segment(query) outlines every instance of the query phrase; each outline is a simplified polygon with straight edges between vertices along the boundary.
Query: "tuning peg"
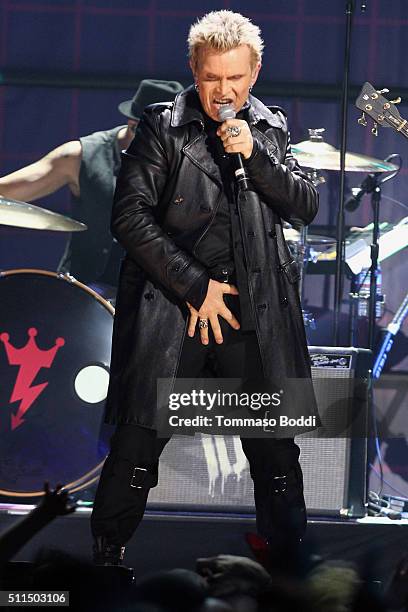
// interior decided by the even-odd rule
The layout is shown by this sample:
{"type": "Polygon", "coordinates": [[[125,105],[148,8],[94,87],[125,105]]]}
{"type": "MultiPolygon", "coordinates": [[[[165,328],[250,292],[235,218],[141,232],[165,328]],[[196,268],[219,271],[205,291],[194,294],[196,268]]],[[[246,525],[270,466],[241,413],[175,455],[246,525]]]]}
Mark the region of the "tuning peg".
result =
{"type": "Polygon", "coordinates": [[[390,101],[390,103],[396,105],[401,103],[401,97],[399,96],[395,99],[390,101]]]}
{"type": "Polygon", "coordinates": [[[378,90],[376,90],[378,94],[380,94],[389,93],[389,89],[385,88],[384,89],[378,90]]]}
{"type": "Polygon", "coordinates": [[[374,136],[378,136],[378,126],[377,122],[374,122],[372,129],[371,127],[371,132],[374,136]]]}
{"type": "Polygon", "coordinates": [[[359,124],[365,127],[367,126],[367,122],[366,117],[364,112],[362,112],[362,114],[358,119],[358,124],[359,124]]]}

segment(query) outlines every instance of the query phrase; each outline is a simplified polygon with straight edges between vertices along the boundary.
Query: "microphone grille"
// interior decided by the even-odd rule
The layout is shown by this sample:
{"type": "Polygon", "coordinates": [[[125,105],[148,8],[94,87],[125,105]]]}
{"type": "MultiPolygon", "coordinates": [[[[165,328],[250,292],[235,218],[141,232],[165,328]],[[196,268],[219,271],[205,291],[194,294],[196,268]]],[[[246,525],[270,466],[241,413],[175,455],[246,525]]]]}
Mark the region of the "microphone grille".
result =
{"type": "Polygon", "coordinates": [[[226,121],[228,119],[233,119],[236,117],[236,113],[234,108],[232,104],[226,104],[222,106],[221,107],[218,112],[219,121],[222,122],[226,121]]]}

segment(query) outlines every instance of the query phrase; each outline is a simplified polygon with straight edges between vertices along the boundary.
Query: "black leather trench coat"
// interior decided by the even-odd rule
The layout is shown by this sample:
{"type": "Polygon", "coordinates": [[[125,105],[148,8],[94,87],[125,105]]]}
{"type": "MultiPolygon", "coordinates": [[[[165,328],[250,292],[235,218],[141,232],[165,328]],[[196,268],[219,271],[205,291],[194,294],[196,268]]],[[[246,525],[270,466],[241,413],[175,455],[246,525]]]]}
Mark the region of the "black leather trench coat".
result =
{"type": "MultiPolygon", "coordinates": [[[[110,423],[131,423],[155,428],[157,378],[175,378],[187,321],[186,294],[207,271],[194,255],[195,246],[208,229],[224,195],[219,170],[207,150],[201,107],[196,92],[191,87],[178,95],[174,103],[151,105],[145,112],[132,143],[124,154],[116,188],[111,227],[113,234],[128,252],[121,269],[114,328],[110,383],[107,402],[106,420],[110,423]]],[[[265,377],[280,376],[310,378],[310,367],[297,284],[299,273],[283,237],[282,218],[293,224],[309,224],[318,210],[318,195],[310,181],[303,175],[291,153],[285,114],[276,107],[266,108],[256,97],[250,96],[249,123],[254,139],[254,153],[246,164],[253,189],[239,202],[239,215],[247,264],[250,296],[256,318],[256,328],[265,377]]],[[[200,308],[198,297],[189,293],[189,300],[196,308],[200,308]]]]}

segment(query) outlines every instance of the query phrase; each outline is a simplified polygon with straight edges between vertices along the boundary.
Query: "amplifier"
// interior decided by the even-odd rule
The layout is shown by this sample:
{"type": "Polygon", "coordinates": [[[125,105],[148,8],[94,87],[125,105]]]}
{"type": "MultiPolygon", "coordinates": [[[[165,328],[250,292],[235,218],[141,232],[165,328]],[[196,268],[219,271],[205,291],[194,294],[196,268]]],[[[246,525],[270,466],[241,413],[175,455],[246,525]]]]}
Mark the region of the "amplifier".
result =
{"type": "MultiPolygon", "coordinates": [[[[165,510],[250,513],[254,512],[253,489],[247,461],[241,447],[240,439],[235,436],[214,436],[206,434],[198,434],[194,437],[184,436],[174,436],[164,449],[160,462],[159,485],[150,492],[148,508],[165,510]]],[[[358,517],[366,515],[366,467],[367,441],[365,437],[338,437],[334,438],[312,437],[308,434],[295,439],[301,450],[300,460],[304,474],[305,494],[306,503],[309,514],[338,516],[342,515],[358,517]]],[[[335,410],[349,409],[350,393],[359,388],[359,410],[361,410],[361,386],[353,384],[358,378],[366,392],[363,402],[364,420],[368,417],[368,384],[371,352],[366,349],[310,346],[309,351],[311,359],[313,382],[320,414],[326,413],[330,406],[335,406],[335,410]]]]}

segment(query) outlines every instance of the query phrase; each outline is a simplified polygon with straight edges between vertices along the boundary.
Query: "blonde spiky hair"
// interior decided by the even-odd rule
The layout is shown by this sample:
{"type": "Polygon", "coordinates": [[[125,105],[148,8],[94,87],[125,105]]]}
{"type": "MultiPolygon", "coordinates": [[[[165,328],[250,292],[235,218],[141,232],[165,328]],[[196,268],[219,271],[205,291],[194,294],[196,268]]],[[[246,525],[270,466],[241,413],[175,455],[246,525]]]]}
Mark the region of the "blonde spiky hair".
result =
{"type": "Polygon", "coordinates": [[[189,57],[194,70],[197,65],[198,53],[201,48],[208,47],[220,52],[228,51],[241,45],[248,45],[251,52],[253,67],[261,61],[264,46],[263,41],[260,35],[260,29],[247,18],[240,14],[228,10],[212,11],[207,14],[191,26],[187,41],[188,41],[189,57]]]}

